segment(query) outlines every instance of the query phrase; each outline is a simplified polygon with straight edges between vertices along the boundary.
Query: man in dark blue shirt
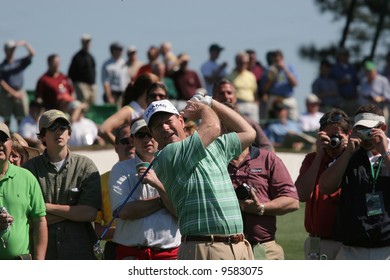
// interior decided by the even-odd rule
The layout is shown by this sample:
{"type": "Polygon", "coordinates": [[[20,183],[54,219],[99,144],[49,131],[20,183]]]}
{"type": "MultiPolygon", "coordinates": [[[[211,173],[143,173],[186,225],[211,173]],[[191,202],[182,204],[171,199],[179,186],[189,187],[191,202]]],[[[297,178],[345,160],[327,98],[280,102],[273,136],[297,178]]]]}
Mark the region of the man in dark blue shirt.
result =
{"type": "Polygon", "coordinates": [[[0,114],[4,119],[4,121],[9,127],[11,116],[14,115],[18,123],[28,114],[28,97],[26,92],[23,88],[23,71],[32,63],[32,58],[35,54],[35,51],[30,44],[25,41],[16,41],[10,40],[4,45],[5,57],[4,61],[0,65],[0,114]],[[14,58],[15,49],[19,46],[25,46],[28,52],[27,56],[17,59],[14,58]]]}

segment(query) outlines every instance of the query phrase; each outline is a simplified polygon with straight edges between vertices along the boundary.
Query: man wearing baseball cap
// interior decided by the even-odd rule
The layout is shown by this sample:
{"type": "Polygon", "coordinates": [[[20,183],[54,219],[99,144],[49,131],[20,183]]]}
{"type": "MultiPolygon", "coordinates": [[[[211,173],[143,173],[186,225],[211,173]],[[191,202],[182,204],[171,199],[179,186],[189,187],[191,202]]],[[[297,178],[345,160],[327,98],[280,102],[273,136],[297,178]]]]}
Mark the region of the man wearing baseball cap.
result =
{"type": "Polygon", "coordinates": [[[144,117],[153,136],[159,144],[159,151],[155,154],[154,169],[158,177],[163,184],[179,218],[179,224],[182,240],[179,251],[178,259],[253,259],[253,254],[250,245],[243,235],[243,223],[239,205],[227,169],[227,164],[253,142],[255,135],[255,131],[238,113],[208,96],[198,93],[188,102],[181,115],[169,100],[164,100],[152,102],[144,113],[144,117]],[[201,121],[196,132],[192,135],[187,137],[184,128],[185,124],[184,118],[195,121],[201,121]],[[234,132],[221,135],[221,125],[234,132]]]}
{"type": "Polygon", "coordinates": [[[381,109],[374,105],[368,104],[359,107],[355,115],[353,131],[346,149],[333,165],[323,172],[319,180],[319,186],[322,193],[327,194],[333,193],[341,187],[341,194],[335,229],[335,239],[343,243],[335,259],[390,259],[390,141],[386,135],[387,125],[381,109]]]}
{"type": "Polygon", "coordinates": [[[72,80],[75,90],[77,96],[77,100],[93,105],[96,103],[97,92],[96,77],[96,63],[94,57],[91,53],[90,50],[92,38],[91,34],[83,34],[81,38],[81,49],[73,56],[69,67],[68,74],[69,78],[72,80]]]}
{"type": "Polygon", "coordinates": [[[163,185],[157,177],[153,169],[150,169],[144,178],[141,185],[139,185],[122,209],[120,208],[126,200],[129,194],[136,185],[140,177],[146,170],[147,166],[153,162],[155,152],[157,151],[158,145],[156,141],[151,135],[144,118],[134,119],[131,125],[131,135],[136,153],[134,158],[118,162],[114,166],[111,171],[109,182],[109,187],[112,210],[114,213],[120,209],[116,223],[116,229],[112,240],[117,243],[116,250],[116,259],[156,259],[160,260],[177,259],[178,248],[181,236],[179,231],[177,218],[163,185]]]}
{"type": "Polygon", "coordinates": [[[212,95],[213,88],[214,84],[226,76],[227,74],[226,70],[227,64],[226,62],[221,63],[220,65],[217,61],[221,52],[224,48],[216,44],[212,44],[209,48],[209,59],[201,65],[201,72],[203,76],[206,85],[206,89],[209,95],[212,95]]]}
{"type": "Polygon", "coordinates": [[[24,70],[32,63],[32,59],[35,54],[35,51],[31,45],[25,41],[19,41],[9,40],[4,44],[5,59],[0,65],[0,114],[4,119],[6,124],[9,125],[11,117],[13,114],[19,124],[28,113],[28,97],[27,93],[24,89],[24,70]],[[15,51],[18,46],[24,46],[27,51],[27,55],[20,58],[15,58],[15,51]]]}
{"type": "Polygon", "coordinates": [[[0,199],[0,260],[22,259],[30,258],[42,260],[45,258],[47,243],[47,229],[45,204],[39,184],[36,178],[29,172],[23,168],[10,163],[9,159],[12,147],[12,141],[8,126],[4,123],[0,123],[0,188],[1,192],[0,199]],[[34,236],[30,240],[30,231],[34,236]]]}
{"type": "Polygon", "coordinates": [[[54,260],[87,259],[96,259],[93,250],[93,246],[97,240],[96,235],[91,223],[96,219],[97,210],[101,208],[101,196],[100,175],[93,161],[86,157],[70,152],[68,145],[71,133],[69,118],[61,111],[52,109],[43,113],[39,121],[39,137],[46,149],[44,153],[26,162],[23,166],[31,172],[39,181],[46,204],[49,236],[46,254],[46,259],[54,260]],[[73,234],[64,234],[68,232],[73,234]]]}

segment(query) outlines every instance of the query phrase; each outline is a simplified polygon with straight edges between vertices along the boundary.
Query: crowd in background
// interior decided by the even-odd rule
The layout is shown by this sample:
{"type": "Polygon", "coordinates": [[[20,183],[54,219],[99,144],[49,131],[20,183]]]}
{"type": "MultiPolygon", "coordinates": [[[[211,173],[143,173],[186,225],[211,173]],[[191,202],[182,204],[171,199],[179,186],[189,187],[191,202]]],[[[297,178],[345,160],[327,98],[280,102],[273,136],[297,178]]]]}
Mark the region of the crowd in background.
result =
{"type": "Polygon", "coordinates": [[[260,63],[253,49],[236,53],[234,69],[228,74],[226,63],[217,61],[224,48],[217,44],[210,44],[208,57],[198,71],[190,67],[191,55],[184,53],[175,54],[169,42],[150,46],[145,64],[138,60],[135,46],[125,47],[117,41],[109,45],[110,57],[103,63],[99,84],[94,56],[90,53],[92,35],[84,34],[81,38],[81,49],[73,56],[67,73],[62,73],[60,55],[53,53],[47,57],[47,70],[38,80],[33,96],[29,96],[23,86],[23,72],[32,62],[35,51],[28,42],[10,40],[4,44],[5,58],[0,65],[0,114],[4,120],[0,125],[0,186],[4,191],[0,201],[8,206],[0,212],[1,258],[66,259],[96,259],[97,238],[106,239],[104,256],[113,259],[284,259],[284,249],[275,241],[276,217],[298,210],[300,201],[306,202],[305,227],[309,235],[304,247],[306,259],[388,259],[390,255],[388,210],[390,194],[386,187],[390,164],[390,144],[386,135],[389,115],[390,87],[388,66],[381,72],[372,60],[364,58],[359,66],[350,63],[348,50],[339,48],[333,60],[320,61],[319,73],[305,99],[306,112],[299,112],[295,89],[300,79],[295,66],[287,63],[282,51],[277,49],[267,52],[267,64],[260,63]],[[72,152],[68,147],[109,144],[114,146],[119,159],[110,172],[100,175],[94,163],[90,159],[72,152]],[[275,153],[275,149],[281,147],[299,150],[304,148],[312,150],[304,160],[297,182],[293,182],[285,165],[275,153]],[[97,103],[98,90],[101,86],[105,104],[116,110],[99,125],[87,117],[88,110],[97,103]],[[24,46],[28,52],[24,58],[14,58],[14,51],[18,46],[24,46]],[[9,130],[11,116],[17,120],[17,132],[9,130]],[[17,228],[21,234],[16,238],[10,232],[17,228]],[[350,188],[352,180],[360,189],[350,188]],[[132,197],[129,185],[136,191],[132,197]],[[115,216],[116,224],[110,224],[115,216]]]}
{"type": "Polygon", "coordinates": [[[114,42],[109,45],[110,56],[101,65],[97,65],[93,54],[91,34],[83,34],[81,38],[81,48],[73,56],[66,72],[61,67],[61,54],[54,53],[47,57],[47,68],[38,80],[29,97],[23,85],[23,72],[33,60],[36,51],[28,42],[10,40],[4,44],[5,57],[0,66],[1,93],[0,98],[0,115],[9,126],[12,115],[17,121],[17,129],[23,137],[30,138],[34,136],[24,134],[25,122],[31,124],[34,118],[30,114],[30,107],[39,104],[45,109],[58,109],[70,114],[75,114],[72,120],[80,131],[69,144],[76,146],[106,143],[106,139],[99,137],[97,124],[93,125],[85,115],[89,107],[101,103],[98,99],[101,95],[105,104],[117,105],[118,111],[129,99],[129,89],[141,74],[154,73],[168,89],[168,97],[180,106],[194,95],[198,88],[205,88],[211,97],[213,90],[213,85],[218,81],[225,78],[233,82],[237,90],[238,111],[261,125],[276,147],[283,147],[299,149],[310,146],[313,141],[307,135],[313,135],[318,127],[309,124],[312,118],[316,124],[321,114],[332,108],[341,108],[351,117],[359,105],[373,102],[382,108],[388,118],[388,105],[390,98],[389,69],[390,54],[387,58],[384,69],[378,69],[374,62],[366,58],[358,65],[350,63],[348,49],[340,48],[334,56],[323,60],[319,64],[318,76],[312,83],[312,88],[298,93],[295,89],[299,82],[299,75],[296,65],[289,65],[281,50],[277,49],[268,51],[265,56],[267,60],[263,63],[254,49],[248,49],[237,53],[232,71],[228,72],[226,63],[218,60],[225,47],[215,44],[211,44],[200,69],[192,69],[190,53],[175,53],[172,45],[167,41],[160,44],[151,45],[146,52],[147,61],[140,61],[139,52],[135,46],[124,47],[120,42],[114,42]],[[305,95],[307,112],[300,112],[298,108],[297,95],[305,95]],[[15,48],[25,46],[28,55],[20,58],[14,57],[15,48]],[[283,107],[287,110],[287,116],[280,112],[283,107]],[[285,136],[291,132],[295,135],[291,139],[285,136]],[[101,76],[97,77],[97,68],[101,68],[101,76]],[[34,100],[35,105],[28,104],[34,100]],[[314,99],[313,94],[319,98],[314,99]]]}

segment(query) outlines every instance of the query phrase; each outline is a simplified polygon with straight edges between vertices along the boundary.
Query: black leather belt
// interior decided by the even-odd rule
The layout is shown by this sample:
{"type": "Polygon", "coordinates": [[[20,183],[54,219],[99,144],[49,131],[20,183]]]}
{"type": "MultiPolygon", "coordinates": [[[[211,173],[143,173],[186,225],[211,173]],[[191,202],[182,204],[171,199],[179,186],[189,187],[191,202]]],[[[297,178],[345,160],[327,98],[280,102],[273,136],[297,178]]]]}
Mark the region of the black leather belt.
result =
{"type": "Polygon", "coordinates": [[[194,241],[208,242],[212,243],[214,242],[231,243],[235,244],[244,241],[244,235],[242,234],[238,234],[234,235],[224,236],[218,235],[198,236],[186,235],[188,236],[182,236],[181,241],[181,242],[194,241]]]}

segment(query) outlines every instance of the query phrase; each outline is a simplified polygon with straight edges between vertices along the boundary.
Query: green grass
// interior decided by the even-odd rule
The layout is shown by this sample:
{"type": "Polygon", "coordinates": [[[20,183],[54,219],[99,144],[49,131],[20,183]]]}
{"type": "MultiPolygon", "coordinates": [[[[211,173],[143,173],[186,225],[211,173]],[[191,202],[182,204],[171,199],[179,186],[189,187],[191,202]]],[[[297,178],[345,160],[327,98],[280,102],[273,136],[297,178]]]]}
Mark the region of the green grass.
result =
{"type": "Polygon", "coordinates": [[[284,250],[286,260],[300,260],[304,259],[304,255],[303,250],[304,242],[307,236],[304,226],[304,220],[305,204],[300,202],[300,207],[297,211],[281,216],[277,216],[277,222],[276,241],[284,250]]]}

